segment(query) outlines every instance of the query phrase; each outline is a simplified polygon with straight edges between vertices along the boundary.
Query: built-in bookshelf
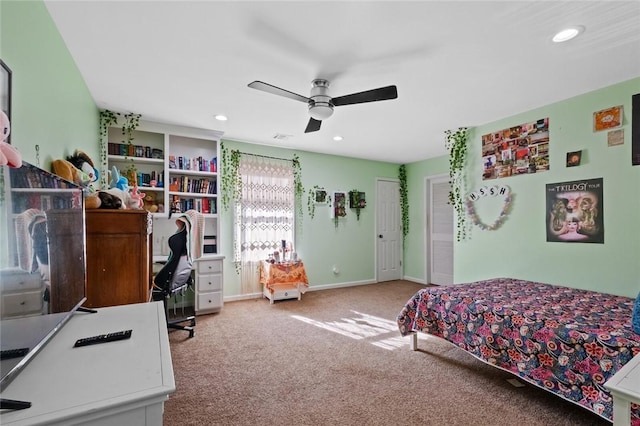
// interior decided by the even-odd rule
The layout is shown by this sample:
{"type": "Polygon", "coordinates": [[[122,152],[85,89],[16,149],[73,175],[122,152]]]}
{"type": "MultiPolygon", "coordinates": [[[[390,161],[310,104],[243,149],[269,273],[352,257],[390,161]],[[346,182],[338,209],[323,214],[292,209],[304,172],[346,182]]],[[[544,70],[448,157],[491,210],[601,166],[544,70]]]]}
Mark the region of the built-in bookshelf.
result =
{"type": "MultiPolygon", "coordinates": [[[[141,121],[136,130],[132,132],[133,141],[128,144],[118,124],[109,128],[107,136],[102,142],[106,148],[106,163],[102,167],[113,175],[114,166],[119,175],[128,178],[130,187],[137,185],[140,191],[146,195],[145,208],[153,213],[154,223],[154,233],[164,235],[158,240],[158,245],[166,244],[167,239],[175,230],[175,225],[171,219],[175,215],[191,209],[197,210],[205,215],[205,236],[218,238],[219,230],[218,214],[219,210],[219,144],[222,133],[214,130],[198,129],[141,121]]],[[[153,252],[164,250],[161,246],[153,252]]]]}

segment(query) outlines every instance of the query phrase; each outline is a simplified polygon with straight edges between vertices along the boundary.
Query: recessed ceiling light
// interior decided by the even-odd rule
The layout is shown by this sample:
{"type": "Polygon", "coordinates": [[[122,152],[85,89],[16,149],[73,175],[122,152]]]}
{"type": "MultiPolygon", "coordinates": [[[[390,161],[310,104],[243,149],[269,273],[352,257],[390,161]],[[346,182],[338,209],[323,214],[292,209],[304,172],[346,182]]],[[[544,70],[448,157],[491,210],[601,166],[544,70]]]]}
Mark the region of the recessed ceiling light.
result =
{"type": "Polygon", "coordinates": [[[336,136],[334,136],[333,139],[335,141],[339,141],[343,140],[343,137],[338,135],[336,136]]]}
{"type": "Polygon", "coordinates": [[[560,31],[553,36],[552,41],[557,43],[564,42],[568,41],[576,37],[585,30],[583,26],[575,26],[573,27],[567,28],[560,31]]]}
{"type": "Polygon", "coordinates": [[[227,117],[225,115],[219,114],[217,115],[215,115],[215,119],[219,121],[227,121],[227,117]]]}

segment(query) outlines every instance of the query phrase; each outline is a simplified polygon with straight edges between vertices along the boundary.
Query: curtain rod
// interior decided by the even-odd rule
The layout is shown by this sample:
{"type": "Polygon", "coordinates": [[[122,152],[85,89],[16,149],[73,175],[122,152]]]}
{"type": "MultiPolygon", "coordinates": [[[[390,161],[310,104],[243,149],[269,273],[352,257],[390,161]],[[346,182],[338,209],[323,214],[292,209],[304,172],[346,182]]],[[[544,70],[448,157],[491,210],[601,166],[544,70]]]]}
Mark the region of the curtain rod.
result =
{"type": "Polygon", "coordinates": [[[264,155],[249,153],[243,152],[238,150],[239,153],[241,154],[255,156],[264,158],[280,160],[287,161],[293,161],[293,159],[289,159],[276,157],[264,155]]]}

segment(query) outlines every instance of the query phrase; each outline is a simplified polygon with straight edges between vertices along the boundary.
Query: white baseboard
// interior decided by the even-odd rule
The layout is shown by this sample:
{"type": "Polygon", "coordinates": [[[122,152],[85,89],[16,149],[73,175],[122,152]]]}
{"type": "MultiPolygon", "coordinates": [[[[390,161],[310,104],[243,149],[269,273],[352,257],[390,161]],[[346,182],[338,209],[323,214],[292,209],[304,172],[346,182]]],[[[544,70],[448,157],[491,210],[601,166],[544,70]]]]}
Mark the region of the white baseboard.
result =
{"type": "Polygon", "coordinates": [[[420,284],[427,285],[427,282],[423,279],[416,278],[404,275],[402,279],[408,281],[414,282],[420,284]]]}
{"type": "MultiPolygon", "coordinates": [[[[377,282],[373,280],[365,280],[361,281],[356,281],[350,282],[338,283],[319,285],[315,285],[311,286],[306,290],[307,292],[324,290],[347,287],[351,287],[363,285],[375,284],[377,282]]],[[[262,293],[251,293],[251,294],[228,296],[224,297],[223,301],[224,303],[245,300],[255,299],[264,297],[262,293]]]]}

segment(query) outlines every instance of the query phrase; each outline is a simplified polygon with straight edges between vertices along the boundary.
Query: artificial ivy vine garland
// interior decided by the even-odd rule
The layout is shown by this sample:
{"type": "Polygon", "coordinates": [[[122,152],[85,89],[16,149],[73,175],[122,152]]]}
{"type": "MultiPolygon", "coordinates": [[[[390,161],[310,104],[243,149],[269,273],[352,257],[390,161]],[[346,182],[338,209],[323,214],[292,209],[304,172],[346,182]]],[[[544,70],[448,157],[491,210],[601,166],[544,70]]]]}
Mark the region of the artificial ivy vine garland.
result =
{"type": "Polygon", "coordinates": [[[467,236],[467,224],[462,195],[465,191],[464,169],[467,151],[468,127],[461,127],[454,131],[448,130],[445,131],[446,138],[445,145],[449,152],[450,174],[450,179],[451,189],[449,195],[449,202],[453,207],[457,214],[457,224],[456,231],[457,241],[463,241],[467,236]]]}
{"type": "Polygon", "coordinates": [[[222,162],[222,193],[221,202],[223,209],[227,210],[233,201],[234,203],[240,201],[241,197],[241,178],[238,169],[239,171],[240,158],[241,154],[239,150],[228,150],[225,146],[224,142],[221,142],[222,162]]]}
{"type": "MultiPolygon", "coordinates": [[[[121,130],[123,138],[122,142],[128,146],[133,145],[134,138],[133,133],[140,123],[141,115],[132,113],[122,114],[118,112],[114,112],[109,110],[102,110],[99,115],[100,127],[100,156],[102,172],[101,173],[100,183],[103,188],[108,188],[109,184],[108,179],[108,164],[107,159],[108,139],[108,131],[109,127],[116,125],[120,116],[124,119],[121,130]]],[[[127,179],[135,181],[137,171],[133,158],[131,158],[131,163],[128,167],[127,172],[127,179]]]]}
{"type": "Polygon", "coordinates": [[[400,194],[401,211],[402,219],[403,241],[403,245],[405,237],[409,234],[409,208],[408,197],[407,182],[406,165],[402,164],[399,168],[400,194]]]}
{"type": "Polygon", "coordinates": [[[473,224],[479,227],[483,230],[495,230],[499,228],[506,218],[511,204],[512,198],[510,192],[509,187],[505,186],[500,186],[498,187],[482,187],[471,193],[469,195],[466,199],[467,212],[473,224]],[[490,196],[498,196],[503,194],[505,197],[503,207],[496,220],[490,225],[485,224],[478,216],[473,203],[481,197],[490,196]]]}
{"type": "Polygon", "coordinates": [[[302,224],[303,215],[302,196],[305,191],[304,187],[302,183],[302,175],[301,166],[298,155],[296,154],[293,155],[292,163],[294,175],[294,184],[295,202],[297,206],[298,219],[301,219],[296,223],[302,224]]]}

